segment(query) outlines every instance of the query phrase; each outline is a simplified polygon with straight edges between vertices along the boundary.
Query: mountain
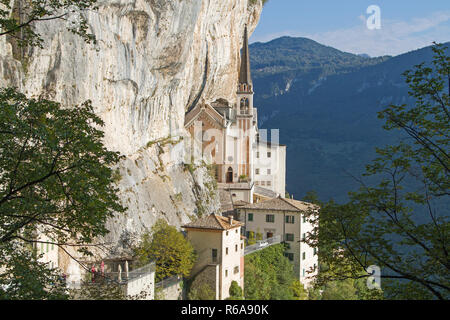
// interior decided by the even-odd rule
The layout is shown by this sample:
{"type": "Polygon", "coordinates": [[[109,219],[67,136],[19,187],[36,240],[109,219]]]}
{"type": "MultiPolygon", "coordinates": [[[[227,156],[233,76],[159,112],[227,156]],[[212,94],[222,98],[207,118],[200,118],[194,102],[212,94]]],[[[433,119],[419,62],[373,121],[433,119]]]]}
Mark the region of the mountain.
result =
{"type": "MultiPolygon", "coordinates": [[[[262,9],[262,1],[234,0],[182,1],[174,0],[130,1],[126,0],[100,1],[97,9],[85,11],[89,32],[96,36],[96,45],[85,43],[82,38],[68,31],[66,20],[57,19],[33,24],[33,30],[44,36],[42,47],[35,47],[24,57],[17,53],[14,37],[0,36],[0,87],[14,86],[29,96],[46,98],[70,107],[90,99],[97,115],[104,121],[105,145],[108,149],[119,152],[124,156],[118,167],[121,178],[117,183],[119,198],[128,211],[108,220],[106,227],[110,232],[97,242],[111,244],[111,251],[100,251],[99,255],[123,256],[129,254],[130,244],[159,219],[163,219],[172,225],[180,227],[203,213],[219,212],[220,206],[218,194],[213,189],[213,182],[205,166],[186,167],[190,160],[183,152],[188,132],[184,130],[185,110],[201,96],[208,103],[220,98],[234,100],[238,74],[239,56],[236,48],[241,48],[246,24],[250,33],[256,28],[262,9]]],[[[80,265],[73,260],[68,258],[66,273],[78,274],[80,265]]],[[[8,1],[12,7],[25,8],[27,0],[8,1]]]]}
{"type": "Polygon", "coordinates": [[[377,112],[390,104],[411,103],[402,73],[420,63],[431,60],[433,55],[431,46],[394,57],[389,56],[370,58],[343,52],[304,38],[283,37],[267,43],[255,43],[250,46],[255,91],[255,105],[258,109],[260,126],[269,129],[280,129],[280,142],[287,145],[287,191],[301,199],[309,190],[315,190],[324,201],[330,198],[340,201],[346,200],[347,192],[359,187],[353,176],[359,176],[364,170],[365,165],[374,158],[376,146],[380,147],[395,142],[398,137],[382,129],[383,122],[377,118],[377,112]]]}

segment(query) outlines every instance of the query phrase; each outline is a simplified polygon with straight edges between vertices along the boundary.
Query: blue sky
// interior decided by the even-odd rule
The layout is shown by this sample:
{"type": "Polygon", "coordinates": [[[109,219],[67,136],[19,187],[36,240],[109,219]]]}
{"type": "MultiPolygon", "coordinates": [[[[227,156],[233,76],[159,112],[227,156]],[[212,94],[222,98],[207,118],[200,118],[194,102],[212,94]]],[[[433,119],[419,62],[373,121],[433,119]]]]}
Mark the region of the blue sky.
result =
{"type": "Polygon", "coordinates": [[[311,0],[269,0],[265,6],[258,26],[251,37],[250,42],[265,42],[284,35],[299,37],[306,37],[347,52],[358,53],[366,53],[372,56],[389,55],[396,55],[430,45],[432,41],[443,42],[450,41],[450,0],[311,0]],[[381,29],[375,30],[368,30],[366,21],[370,15],[366,11],[370,5],[378,5],[381,11],[381,29]]]}

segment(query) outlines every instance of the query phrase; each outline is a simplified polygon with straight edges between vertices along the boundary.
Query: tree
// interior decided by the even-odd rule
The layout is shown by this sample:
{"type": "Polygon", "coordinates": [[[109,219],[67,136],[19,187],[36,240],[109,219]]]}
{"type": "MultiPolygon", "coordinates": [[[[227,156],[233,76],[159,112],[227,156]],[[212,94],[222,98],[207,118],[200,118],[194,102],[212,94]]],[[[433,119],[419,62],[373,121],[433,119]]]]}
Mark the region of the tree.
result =
{"type": "Polygon", "coordinates": [[[342,206],[331,201],[321,207],[320,215],[310,212],[308,218],[320,220],[320,227],[316,227],[306,241],[311,245],[319,247],[323,263],[330,266],[328,272],[319,273],[319,280],[365,279],[373,275],[367,270],[370,265],[378,265],[381,269],[380,277],[385,297],[392,298],[448,299],[450,295],[449,218],[447,212],[449,191],[449,131],[450,115],[449,111],[450,59],[442,45],[435,44],[433,48],[435,56],[430,66],[423,63],[404,73],[410,89],[409,95],[416,101],[413,105],[389,106],[379,113],[379,118],[386,120],[384,129],[400,131],[405,136],[398,144],[377,149],[378,156],[367,168],[364,176],[378,179],[379,183],[372,187],[360,178],[361,187],[358,191],[349,193],[350,201],[342,206]]]}
{"type": "Polygon", "coordinates": [[[67,21],[66,28],[73,33],[79,35],[87,42],[95,42],[95,37],[88,32],[88,26],[87,21],[83,13],[87,10],[96,10],[96,0],[73,0],[59,1],[37,0],[24,2],[20,1],[0,0],[0,36],[8,35],[18,42],[19,46],[38,46],[42,47],[43,40],[41,36],[34,27],[37,23],[53,20],[60,20],[67,21]],[[70,19],[72,15],[73,19],[70,19]]]}
{"type": "Polygon", "coordinates": [[[232,282],[229,289],[229,296],[228,300],[243,300],[243,291],[242,289],[236,281],[232,281],[232,282]]]}
{"type": "Polygon", "coordinates": [[[200,282],[192,287],[191,287],[188,295],[188,299],[191,300],[215,300],[215,293],[214,291],[208,283],[204,282],[200,282]]]}
{"type": "Polygon", "coordinates": [[[245,298],[251,300],[290,300],[294,299],[294,292],[292,289],[292,285],[295,280],[295,276],[293,266],[284,255],[285,250],[284,245],[280,244],[265,248],[265,249],[254,253],[245,257],[245,274],[244,278],[245,284],[244,288],[245,294],[245,298]]]}
{"type": "Polygon", "coordinates": [[[293,281],[291,285],[291,289],[295,300],[307,300],[308,298],[308,293],[305,289],[303,284],[298,280],[297,279],[293,281]]]}
{"type": "MultiPolygon", "coordinates": [[[[75,247],[84,254],[90,254],[92,243],[97,237],[106,235],[105,221],[116,213],[126,211],[119,202],[114,181],[115,172],[112,168],[117,164],[120,158],[119,154],[105,149],[102,140],[105,134],[97,128],[104,126],[103,121],[93,113],[93,109],[89,101],[70,109],[62,108],[60,104],[52,101],[29,99],[14,89],[0,89],[0,269],[19,270],[10,263],[17,263],[16,252],[10,252],[9,247],[13,244],[25,249],[25,244],[47,243],[57,245],[63,250],[69,246],[75,247]],[[39,235],[45,235],[49,240],[39,240],[39,235]]],[[[8,282],[8,276],[3,274],[2,283],[8,282]]],[[[36,266],[38,257],[30,256],[36,266]]],[[[14,277],[14,271],[9,276],[14,277]]]]}
{"type": "Polygon", "coordinates": [[[151,233],[147,232],[142,235],[141,243],[135,250],[136,257],[139,265],[145,265],[152,261],[156,263],[156,270],[155,281],[160,281],[168,277],[176,275],[182,275],[187,277],[195,263],[196,257],[192,244],[173,226],[169,226],[165,220],[160,219],[152,226],[151,233]]]}
{"type": "MultiPolygon", "coordinates": [[[[66,246],[72,246],[89,255],[92,239],[107,233],[103,223],[116,212],[120,213],[125,210],[119,203],[114,185],[118,173],[111,170],[119,161],[118,154],[106,150],[102,145],[103,133],[97,129],[103,126],[103,122],[93,114],[91,105],[88,101],[72,110],[65,108],[53,101],[28,99],[13,88],[0,90],[0,263],[0,288],[16,288],[8,290],[7,298],[47,299],[67,297],[61,294],[63,285],[55,285],[58,271],[45,266],[33,252],[33,246],[38,243],[57,244],[63,251],[66,246]],[[52,240],[40,241],[38,235],[52,240]]],[[[88,43],[95,42],[95,37],[89,33],[85,12],[96,9],[94,0],[48,1],[44,0],[24,1],[0,0],[0,36],[6,36],[13,46],[13,53],[16,58],[16,45],[22,48],[22,59],[25,48],[43,47],[43,40],[35,25],[52,20],[64,20],[68,30],[80,36],[88,43]]],[[[24,67],[27,61],[21,59],[24,67]]]]}
{"type": "Polygon", "coordinates": [[[27,300],[38,299],[56,300],[67,299],[68,295],[66,291],[65,282],[57,270],[48,268],[47,264],[38,261],[29,247],[23,245],[23,243],[11,243],[10,245],[1,247],[0,278],[0,300],[23,299],[27,300]]]}

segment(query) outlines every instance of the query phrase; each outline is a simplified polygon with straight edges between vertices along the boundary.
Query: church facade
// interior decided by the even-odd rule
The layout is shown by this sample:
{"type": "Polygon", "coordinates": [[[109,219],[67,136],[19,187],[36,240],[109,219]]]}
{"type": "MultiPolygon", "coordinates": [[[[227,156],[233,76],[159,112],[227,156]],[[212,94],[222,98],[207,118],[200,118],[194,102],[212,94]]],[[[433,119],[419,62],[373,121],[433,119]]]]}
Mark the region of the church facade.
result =
{"type": "MultiPolygon", "coordinates": [[[[232,195],[234,201],[245,201],[252,204],[254,199],[255,173],[263,169],[265,173],[265,181],[270,181],[267,185],[267,189],[271,190],[284,197],[285,177],[285,157],[282,152],[277,151],[286,147],[277,144],[263,144],[259,140],[259,135],[257,111],[253,103],[254,94],[250,68],[250,55],[248,45],[248,35],[246,27],[244,35],[240,69],[236,93],[236,101],[231,104],[221,98],[210,104],[198,104],[186,113],[185,120],[185,127],[189,132],[191,136],[201,147],[200,153],[205,162],[214,165],[216,178],[219,188],[228,192],[232,195]],[[280,160],[275,157],[271,159],[272,163],[262,162],[258,157],[260,150],[268,146],[273,150],[274,156],[281,154],[280,160]],[[254,166],[258,161],[258,169],[254,166]]],[[[258,186],[263,183],[258,181],[258,186]]]]}

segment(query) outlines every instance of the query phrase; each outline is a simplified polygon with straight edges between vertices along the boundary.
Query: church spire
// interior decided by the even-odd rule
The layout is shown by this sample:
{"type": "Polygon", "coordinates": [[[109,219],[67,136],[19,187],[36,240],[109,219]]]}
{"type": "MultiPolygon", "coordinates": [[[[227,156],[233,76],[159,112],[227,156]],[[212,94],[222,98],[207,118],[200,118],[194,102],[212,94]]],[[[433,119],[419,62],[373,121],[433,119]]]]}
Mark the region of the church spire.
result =
{"type": "Polygon", "coordinates": [[[239,86],[243,85],[245,84],[248,89],[244,91],[251,91],[252,82],[251,78],[250,67],[250,55],[248,45],[248,36],[247,25],[245,26],[244,37],[243,46],[241,56],[241,64],[239,76],[239,86]]]}

